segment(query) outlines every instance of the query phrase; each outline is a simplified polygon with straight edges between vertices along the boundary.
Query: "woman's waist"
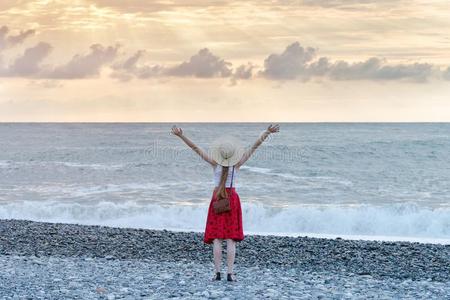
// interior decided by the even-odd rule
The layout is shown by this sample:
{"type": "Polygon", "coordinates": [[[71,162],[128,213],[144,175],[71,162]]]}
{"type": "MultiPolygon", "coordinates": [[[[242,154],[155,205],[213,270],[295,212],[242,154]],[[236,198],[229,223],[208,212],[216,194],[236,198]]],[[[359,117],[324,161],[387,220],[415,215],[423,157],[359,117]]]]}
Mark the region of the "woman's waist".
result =
{"type": "MultiPolygon", "coordinates": [[[[227,180],[225,183],[225,184],[226,187],[230,187],[232,184],[233,188],[235,185],[236,187],[239,182],[237,180],[233,180],[231,183],[231,180],[227,180]]],[[[220,180],[214,180],[210,182],[215,186],[219,186],[220,184],[220,180]]]]}
{"type": "MultiPolygon", "coordinates": [[[[225,187],[226,190],[236,190],[236,187],[234,186],[232,187],[225,187]]],[[[214,189],[214,191],[217,191],[219,187],[217,186],[215,186],[214,189]]]]}

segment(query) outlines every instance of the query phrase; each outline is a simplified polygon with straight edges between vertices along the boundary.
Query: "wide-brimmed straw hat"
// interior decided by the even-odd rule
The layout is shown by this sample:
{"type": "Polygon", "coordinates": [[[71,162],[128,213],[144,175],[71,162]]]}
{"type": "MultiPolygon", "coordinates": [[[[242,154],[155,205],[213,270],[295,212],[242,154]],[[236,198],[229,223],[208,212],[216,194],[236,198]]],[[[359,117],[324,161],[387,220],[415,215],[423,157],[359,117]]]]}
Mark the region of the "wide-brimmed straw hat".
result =
{"type": "Polygon", "coordinates": [[[220,165],[225,166],[232,166],[238,163],[244,154],[245,150],[241,145],[238,139],[230,135],[223,135],[215,140],[212,144],[211,149],[211,155],[214,160],[220,165]]]}

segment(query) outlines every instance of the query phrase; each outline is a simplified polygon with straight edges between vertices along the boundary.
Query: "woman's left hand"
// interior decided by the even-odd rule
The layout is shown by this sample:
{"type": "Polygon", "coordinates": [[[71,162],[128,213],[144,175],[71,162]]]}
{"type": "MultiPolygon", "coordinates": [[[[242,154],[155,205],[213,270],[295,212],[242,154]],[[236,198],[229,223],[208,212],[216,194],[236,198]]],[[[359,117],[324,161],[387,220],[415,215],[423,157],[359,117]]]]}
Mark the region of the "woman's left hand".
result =
{"type": "Polygon", "coordinates": [[[176,135],[177,136],[181,136],[182,134],[183,133],[181,128],[177,128],[176,125],[173,125],[172,130],[172,134],[176,135]]]}

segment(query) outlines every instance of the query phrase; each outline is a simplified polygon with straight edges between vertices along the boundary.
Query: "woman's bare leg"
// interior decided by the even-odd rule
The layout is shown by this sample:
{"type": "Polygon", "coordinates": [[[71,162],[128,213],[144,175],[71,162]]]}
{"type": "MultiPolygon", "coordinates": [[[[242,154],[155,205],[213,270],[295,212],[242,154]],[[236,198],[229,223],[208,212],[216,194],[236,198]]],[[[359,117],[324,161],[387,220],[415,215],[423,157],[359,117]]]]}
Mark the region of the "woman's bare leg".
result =
{"type": "Polygon", "coordinates": [[[222,257],[222,239],[214,239],[213,242],[213,251],[215,270],[216,272],[220,272],[221,263],[222,257]]]}
{"type": "Polygon", "coordinates": [[[235,259],[236,247],[236,241],[235,241],[232,239],[227,239],[227,273],[233,273],[233,267],[235,259]]]}

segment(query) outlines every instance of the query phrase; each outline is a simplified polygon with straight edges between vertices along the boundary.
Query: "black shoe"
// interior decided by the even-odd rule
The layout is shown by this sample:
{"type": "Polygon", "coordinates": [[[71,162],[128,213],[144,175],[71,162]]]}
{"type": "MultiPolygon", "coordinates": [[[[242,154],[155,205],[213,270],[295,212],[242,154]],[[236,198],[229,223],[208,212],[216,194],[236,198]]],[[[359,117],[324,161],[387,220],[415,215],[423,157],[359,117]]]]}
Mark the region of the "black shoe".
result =
{"type": "Polygon", "coordinates": [[[227,281],[236,281],[236,278],[234,273],[227,273],[227,281]]]}
{"type": "Polygon", "coordinates": [[[215,280],[221,280],[221,273],[220,272],[216,272],[216,275],[214,276],[212,280],[214,281],[215,280]]]}

